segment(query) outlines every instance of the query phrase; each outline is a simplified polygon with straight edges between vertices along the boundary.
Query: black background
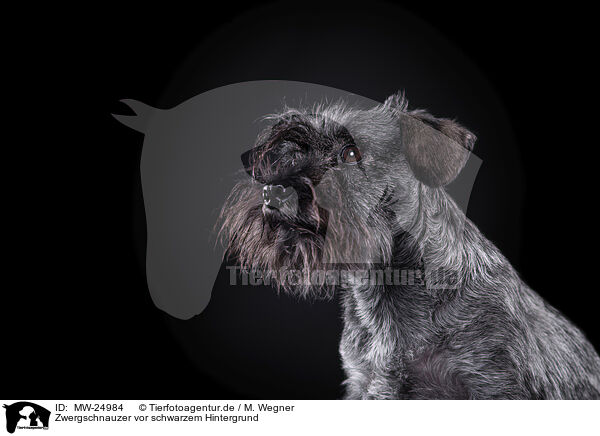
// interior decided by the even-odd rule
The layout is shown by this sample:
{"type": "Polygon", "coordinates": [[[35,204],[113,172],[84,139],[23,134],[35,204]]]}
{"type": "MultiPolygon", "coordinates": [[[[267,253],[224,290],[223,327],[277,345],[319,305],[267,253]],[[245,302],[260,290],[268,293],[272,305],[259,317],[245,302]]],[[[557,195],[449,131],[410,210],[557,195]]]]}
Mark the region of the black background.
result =
{"type": "MultiPolygon", "coordinates": [[[[303,80],[341,88],[380,100],[396,90],[390,82],[372,85],[370,95],[355,88],[361,74],[348,55],[332,55],[332,63],[318,70],[308,56],[304,70],[287,69],[285,60],[295,54],[266,39],[263,50],[273,50],[271,61],[255,65],[251,56],[215,66],[208,60],[193,88],[172,88],[173,78],[190,52],[221,27],[257,6],[223,3],[190,8],[170,4],[159,8],[112,6],[85,9],[19,11],[6,55],[10,79],[6,84],[7,95],[16,93],[5,146],[11,223],[6,236],[18,239],[5,254],[10,258],[7,285],[3,287],[3,368],[5,397],[108,397],[230,398],[235,397],[335,398],[340,395],[337,351],[328,341],[335,340],[339,323],[313,347],[317,359],[327,359],[322,382],[297,378],[280,379],[276,368],[268,368],[269,355],[256,359],[248,348],[248,361],[228,362],[217,376],[207,374],[180,344],[186,328],[154,307],[146,288],[139,246],[145,240],[138,170],[142,137],[113,121],[110,112],[126,112],[117,100],[131,97],[159,107],[170,106],[216,86],[247,80],[276,79],[303,80]],[[239,385],[222,379],[236,380],[236,368],[246,365],[251,373],[275,374],[268,386],[239,385]]],[[[438,30],[476,64],[496,92],[506,110],[520,152],[523,180],[519,180],[518,231],[492,238],[513,263],[529,285],[576,323],[599,349],[600,331],[595,322],[595,256],[586,247],[595,247],[594,125],[583,115],[596,85],[591,81],[584,10],[525,9],[519,4],[503,6],[411,3],[403,7],[438,30]]],[[[290,18],[296,14],[323,18],[321,28],[330,32],[354,10],[369,11],[369,4],[292,3],[278,10],[277,23],[264,22],[287,37],[303,30],[290,18]]],[[[323,317],[336,316],[335,304],[312,307],[286,298],[275,303],[286,307],[299,304],[298,319],[308,314],[328,326],[323,317]]],[[[281,350],[272,349],[273,356],[294,348],[281,332],[281,350]]],[[[486,234],[495,226],[471,217],[486,234]]],[[[301,374],[303,362],[289,362],[301,374]]],[[[227,353],[217,347],[211,353],[227,353]]]]}

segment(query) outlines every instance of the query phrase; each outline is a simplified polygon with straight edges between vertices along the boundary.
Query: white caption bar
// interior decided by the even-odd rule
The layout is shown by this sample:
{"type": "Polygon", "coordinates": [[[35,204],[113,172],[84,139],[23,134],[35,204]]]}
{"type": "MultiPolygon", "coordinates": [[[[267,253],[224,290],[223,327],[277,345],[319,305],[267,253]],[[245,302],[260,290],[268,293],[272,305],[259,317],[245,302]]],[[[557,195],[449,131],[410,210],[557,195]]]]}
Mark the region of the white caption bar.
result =
{"type": "Polygon", "coordinates": [[[597,418],[600,411],[600,403],[596,401],[357,401],[229,401],[129,400],[125,401],[69,400],[62,401],[40,400],[1,400],[3,405],[0,433],[12,430],[18,436],[37,435],[129,435],[133,434],[162,435],[172,432],[178,435],[228,435],[233,434],[256,435],[368,435],[390,433],[402,435],[531,435],[597,434],[597,418]]]}

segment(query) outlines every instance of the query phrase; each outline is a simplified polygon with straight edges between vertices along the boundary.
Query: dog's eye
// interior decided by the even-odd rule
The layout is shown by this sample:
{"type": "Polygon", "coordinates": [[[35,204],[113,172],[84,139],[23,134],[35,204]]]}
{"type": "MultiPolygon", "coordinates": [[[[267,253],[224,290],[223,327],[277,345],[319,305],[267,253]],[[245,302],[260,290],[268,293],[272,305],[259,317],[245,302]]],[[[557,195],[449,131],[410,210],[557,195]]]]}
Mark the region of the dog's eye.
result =
{"type": "Polygon", "coordinates": [[[362,158],[359,149],[354,145],[348,145],[343,148],[340,153],[340,158],[343,163],[350,164],[355,164],[359,162],[362,158]]]}

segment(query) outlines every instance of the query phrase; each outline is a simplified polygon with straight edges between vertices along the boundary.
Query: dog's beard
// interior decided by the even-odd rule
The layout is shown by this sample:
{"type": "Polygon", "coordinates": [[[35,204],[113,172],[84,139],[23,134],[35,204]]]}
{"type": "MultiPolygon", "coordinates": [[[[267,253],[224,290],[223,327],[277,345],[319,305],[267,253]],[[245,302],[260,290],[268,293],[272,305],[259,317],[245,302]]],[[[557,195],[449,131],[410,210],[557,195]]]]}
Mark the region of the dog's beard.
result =
{"type": "Polygon", "coordinates": [[[363,270],[372,268],[375,264],[386,265],[391,261],[393,242],[390,218],[383,205],[363,211],[356,207],[346,208],[342,202],[345,197],[334,189],[328,189],[327,199],[323,198],[324,208],[317,202],[314,188],[310,188],[309,198],[300,198],[292,214],[289,210],[265,210],[262,199],[262,184],[250,181],[238,183],[225,203],[220,216],[220,235],[227,248],[228,256],[236,258],[243,270],[258,271],[266,282],[273,284],[277,289],[305,297],[327,298],[332,296],[341,272],[358,269],[363,270]]]}

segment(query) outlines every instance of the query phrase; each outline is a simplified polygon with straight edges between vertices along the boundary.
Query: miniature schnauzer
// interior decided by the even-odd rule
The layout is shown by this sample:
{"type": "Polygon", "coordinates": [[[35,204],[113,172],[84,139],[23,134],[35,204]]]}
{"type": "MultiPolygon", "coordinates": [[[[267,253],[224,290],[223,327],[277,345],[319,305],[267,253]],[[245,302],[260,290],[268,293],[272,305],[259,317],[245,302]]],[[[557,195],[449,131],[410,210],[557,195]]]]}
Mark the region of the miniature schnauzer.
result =
{"type": "Polygon", "coordinates": [[[221,213],[221,237],[243,268],[261,271],[281,290],[305,297],[331,297],[336,288],[342,294],[344,327],[340,345],[347,399],[600,399],[600,358],[582,332],[524,283],[505,257],[479,232],[445,191],[444,186],[454,180],[467,161],[476,139],[474,135],[454,121],[435,117],[422,110],[408,110],[404,95],[397,94],[370,110],[358,110],[341,103],[299,110],[287,108],[281,113],[267,117],[271,125],[259,135],[255,147],[241,157],[249,176],[235,186],[221,213]]]}

